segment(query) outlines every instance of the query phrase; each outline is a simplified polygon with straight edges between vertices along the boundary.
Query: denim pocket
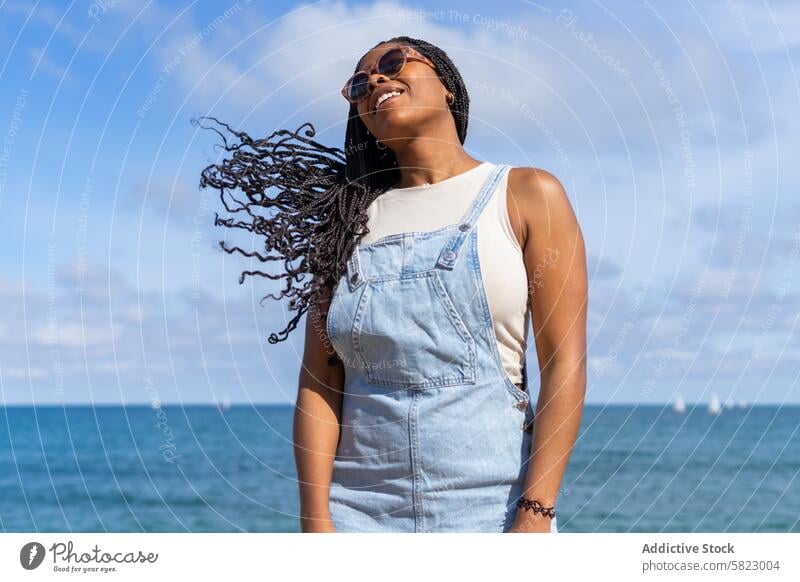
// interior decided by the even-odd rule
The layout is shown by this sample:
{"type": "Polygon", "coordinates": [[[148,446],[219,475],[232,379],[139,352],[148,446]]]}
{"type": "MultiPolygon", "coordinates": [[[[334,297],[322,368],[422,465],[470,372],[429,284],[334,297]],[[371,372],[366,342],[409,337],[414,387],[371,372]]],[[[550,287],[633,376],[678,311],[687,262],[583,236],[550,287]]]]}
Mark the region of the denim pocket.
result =
{"type": "Polygon", "coordinates": [[[457,311],[435,269],[397,277],[385,277],[368,280],[357,306],[352,330],[354,350],[364,368],[364,375],[371,384],[393,388],[420,388],[472,384],[476,382],[476,349],[475,342],[457,311]]]}

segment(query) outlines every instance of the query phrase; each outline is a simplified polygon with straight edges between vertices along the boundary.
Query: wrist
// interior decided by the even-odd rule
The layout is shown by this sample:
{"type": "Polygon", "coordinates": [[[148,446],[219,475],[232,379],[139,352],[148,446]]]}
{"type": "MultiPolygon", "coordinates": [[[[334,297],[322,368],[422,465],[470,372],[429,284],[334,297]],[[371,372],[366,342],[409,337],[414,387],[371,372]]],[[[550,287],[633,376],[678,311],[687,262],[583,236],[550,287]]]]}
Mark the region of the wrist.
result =
{"type": "Polygon", "coordinates": [[[557,494],[553,494],[546,492],[531,490],[527,491],[529,492],[523,493],[521,497],[527,499],[536,500],[544,506],[547,507],[555,507],[557,499],[557,494]]]}
{"type": "Polygon", "coordinates": [[[302,523],[318,523],[330,521],[331,519],[328,504],[320,505],[301,504],[300,511],[299,517],[302,523]]]}
{"type": "Polygon", "coordinates": [[[329,516],[329,497],[327,491],[312,492],[302,492],[300,496],[300,517],[317,518],[329,516]]]}
{"type": "Polygon", "coordinates": [[[530,497],[522,496],[517,500],[516,507],[524,513],[535,514],[550,519],[555,517],[556,513],[554,504],[546,504],[538,497],[534,498],[530,497]]]}

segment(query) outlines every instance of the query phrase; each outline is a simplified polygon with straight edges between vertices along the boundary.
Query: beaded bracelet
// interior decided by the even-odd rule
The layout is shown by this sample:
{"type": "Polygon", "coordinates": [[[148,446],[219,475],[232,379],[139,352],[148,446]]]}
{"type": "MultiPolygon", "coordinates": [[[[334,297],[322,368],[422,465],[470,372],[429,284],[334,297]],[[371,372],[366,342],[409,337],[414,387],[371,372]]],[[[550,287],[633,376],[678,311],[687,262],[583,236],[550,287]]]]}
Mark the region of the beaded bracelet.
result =
{"type": "Polygon", "coordinates": [[[556,513],[553,506],[549,507],[544,507],[540,502],[522,497],[516,503],[517,507],[521,507],[525,510],[532,510],[546,516],[553,518],[555,517],[556,513]]]}

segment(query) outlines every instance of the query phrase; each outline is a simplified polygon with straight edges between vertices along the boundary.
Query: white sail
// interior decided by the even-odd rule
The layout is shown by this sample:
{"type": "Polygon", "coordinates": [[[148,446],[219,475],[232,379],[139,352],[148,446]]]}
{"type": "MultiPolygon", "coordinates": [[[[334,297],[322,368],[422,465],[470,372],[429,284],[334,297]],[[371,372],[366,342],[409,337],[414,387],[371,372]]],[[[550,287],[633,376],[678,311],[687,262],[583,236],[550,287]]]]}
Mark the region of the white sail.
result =
{"type": "Polygon", "coordinates": [[[680,393],[678,393],[675,398],[673,402],[673,411],[680,414],[685,412],[686,408],[686,405],[680,393]]]}
{"type": "Polygon", "coordinates": [[[712,396],[708,406],[708,412],[712,414],[718,414],[721,409],[720,399],[715,392],[712,396]]]}
{"type": "Polygon", "coordinates": [[[229,395],[225,394],[222,399],[222,400],[217,402],[217,408],[220,410],[228,410],[230,407],[230,400],[229,395]]]}

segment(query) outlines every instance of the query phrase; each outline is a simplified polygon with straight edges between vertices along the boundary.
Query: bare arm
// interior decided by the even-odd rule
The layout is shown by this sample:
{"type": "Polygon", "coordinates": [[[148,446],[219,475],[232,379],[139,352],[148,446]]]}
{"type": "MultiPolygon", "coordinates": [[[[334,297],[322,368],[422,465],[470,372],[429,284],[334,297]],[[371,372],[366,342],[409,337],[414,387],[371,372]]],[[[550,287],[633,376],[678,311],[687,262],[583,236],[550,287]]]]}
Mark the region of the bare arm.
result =
{"type": "MultiPolygon", "coordinates": [[[[584,239],[562,184],[546,171],[523,167],[509,176],[510,217],[520,230],[524,241],[523,254],[529,281],[529,294],[537,354],[541,376],[541,388],[535,412],[532,452],[523,494],[529,498],[538,500],[545,506],[555,505],[565,470],[580,428],[586,385],[586,329],[588,290],[584,239]]],[[[514,527],[520,531],[550,531],[550,518],[534,512],[518,510],[514,527]]]]}
{"type": "Polygon", "coordinates": [[[310,307],[307,313],[303,362],[299,377],[298,395],[295,408],[293,430],[293,440],[300,494],[300,516],[301,532],[335,531],[329,512],[329,492],[333,465],[339,437],[342,390],[344,381],[344,369],[341,360],[329,361],[335,353],[328,339],[326,328],[329,297],[318,305],[310,307]]]}

